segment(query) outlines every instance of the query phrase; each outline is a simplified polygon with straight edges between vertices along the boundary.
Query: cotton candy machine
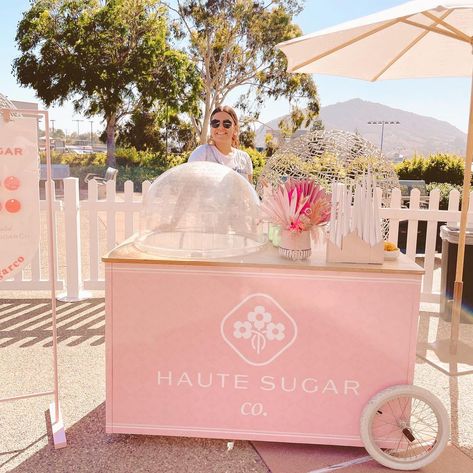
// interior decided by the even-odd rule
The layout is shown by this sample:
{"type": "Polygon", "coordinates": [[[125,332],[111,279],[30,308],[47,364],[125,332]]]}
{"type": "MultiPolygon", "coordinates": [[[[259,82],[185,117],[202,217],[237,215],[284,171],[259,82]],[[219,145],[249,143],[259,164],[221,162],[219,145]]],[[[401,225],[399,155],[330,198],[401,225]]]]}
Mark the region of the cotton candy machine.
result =
{"type": "Polygon", "coordinates": [[[234,171],[222,165],[209,162],[195,162],[181,165],[166,171],[153,182],[144,199],[144,208],[141,215],[140,233],[135,241],[135,246],[141,251],[159,256],[177,258],[218,258],[242,255],[257,251],[266,243],[267,239],[262,230],[259,196],[247,180],[234,171]]]}

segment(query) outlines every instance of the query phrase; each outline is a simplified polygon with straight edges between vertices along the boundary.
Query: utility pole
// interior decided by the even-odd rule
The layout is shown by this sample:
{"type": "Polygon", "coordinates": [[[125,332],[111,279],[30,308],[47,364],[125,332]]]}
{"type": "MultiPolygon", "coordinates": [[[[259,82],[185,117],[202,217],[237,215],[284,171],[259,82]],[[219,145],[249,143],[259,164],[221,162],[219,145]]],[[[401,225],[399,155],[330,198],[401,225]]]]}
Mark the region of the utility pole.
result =
{"type": "Polygon", "coordinates": [[[80,130],[80,122],[85,121],[81,119],[74,119],[73,121],[77,122],[77,140],[79,140],[80,130]]]}
{"type": "Polygon", "coordinates": [[[50,121],[51,123],[52,133],[56,132],[55,131],[55,127],[54,124],[56,120],[55,119],[51,119],[50,121]]]}
{"type": "Polygon", "coordinates": [[[93,146],[93,121],[91,120],[89,120],[90,126],[90,145],[93,146]]]}
{"type": "Polygon", "coordinates": [[[398,125],[401,123],[398,121],[386,121],[383,120],[379,121],[368,121],[367,123],[370,125],[382,125],[381,134],[380,151],[382,155],[384,136],[384,129],[385,125],[398,125]]]}

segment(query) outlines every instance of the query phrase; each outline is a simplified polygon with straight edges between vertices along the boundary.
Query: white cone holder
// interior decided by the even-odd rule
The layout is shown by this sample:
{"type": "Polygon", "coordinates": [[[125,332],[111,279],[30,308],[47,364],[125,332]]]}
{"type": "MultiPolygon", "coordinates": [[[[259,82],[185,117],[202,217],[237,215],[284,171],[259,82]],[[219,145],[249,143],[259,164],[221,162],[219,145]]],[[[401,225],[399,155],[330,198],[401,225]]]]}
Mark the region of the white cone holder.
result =
{"type": "Polygon", "coordinates": [[[380,195],[376,186],[376,179],[368,167],[367,173],[360,178],[360,182],[353,189],[341,183],[333,182],[332,187],[332,202],[329,238],[327,244],[327,261],[338,263],[382,264],[384,259],[384,244],[381,232],[381,220],[379,214],[380,195]]]}
{"type": "Polygon", "coordinates": [[[372,246],[367,242],[361,239],[355,232],[351,232],[343,238],[342,247],[340,248],[329,240],[327,242],[327,261],[330,262],[372,264],[382,264],[384,259],[384,242],[381,241],[372,246]]]}

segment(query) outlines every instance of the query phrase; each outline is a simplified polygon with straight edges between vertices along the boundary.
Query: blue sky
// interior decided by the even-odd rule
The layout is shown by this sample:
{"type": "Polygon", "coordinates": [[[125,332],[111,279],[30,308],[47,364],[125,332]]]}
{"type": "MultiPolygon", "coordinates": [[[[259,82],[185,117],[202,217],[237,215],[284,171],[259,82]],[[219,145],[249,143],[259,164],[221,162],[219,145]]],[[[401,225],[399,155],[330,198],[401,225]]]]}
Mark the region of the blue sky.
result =
{"type": "MultiPolygon", "coordinates": [[[[358,80],[320,75],[314,75],[322,106],[357,98],[387,105],[449,122],[463,131],[467,130],[469,99],[471,80],[464,78],[385,81],[372,83],[358,80]]],[[[401,0],[306,0],[304,9],[295,21],[301,28],[305,34],[352,19],[405,3],[401,0]]],[[[0,35],[0,62],[2,66],[0,77],[0,91],[11,99],[30,101],[36,101],[33,90],[19,87],[11,73],[11,63],[18,53],[14,41],[18,22],[29,5],[29,0],[1,0],[3,23],[0,35]]],[[[85,119],[79,124],[81,134],[91,129],[90,125],[84,117],[74,115],[72,106],[68,104],[63,107],[50,109],[50,118],[55,120],[55,127],[66,129],[69,133],[78,129],[76,119],[85,119]]],[[[267,101],[260,118],[265,122],[289,112],[289,104],[282,99],[276,102],[267,101]]],[[[102,127],[100,119],[96,118],[93,125],[95,130],[102,127]]]]}

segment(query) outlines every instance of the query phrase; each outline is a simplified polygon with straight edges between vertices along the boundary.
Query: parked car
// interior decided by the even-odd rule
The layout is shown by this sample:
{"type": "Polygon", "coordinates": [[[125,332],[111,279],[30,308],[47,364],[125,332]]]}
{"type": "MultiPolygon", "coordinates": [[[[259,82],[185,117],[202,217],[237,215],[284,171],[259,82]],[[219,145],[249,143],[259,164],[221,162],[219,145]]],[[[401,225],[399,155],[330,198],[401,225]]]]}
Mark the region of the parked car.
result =
{"type": "Polygon", "coordinates": [[[94,152],[92,147],[87,145],[87,146],[66,145],[64,151],[64,152],[69,153],[73,153],[82,155],[87,154],[93,153],[94,152]]]}

